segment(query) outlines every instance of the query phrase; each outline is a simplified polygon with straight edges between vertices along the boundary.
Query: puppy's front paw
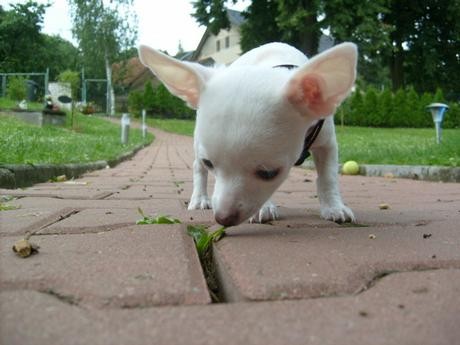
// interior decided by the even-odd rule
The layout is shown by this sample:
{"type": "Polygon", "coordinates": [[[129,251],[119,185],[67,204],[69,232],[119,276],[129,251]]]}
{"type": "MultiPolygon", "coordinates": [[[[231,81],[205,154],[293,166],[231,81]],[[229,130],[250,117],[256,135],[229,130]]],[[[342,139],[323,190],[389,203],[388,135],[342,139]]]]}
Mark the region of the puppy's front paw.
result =
{"type": "Polygon", "coordinates": [[[322,207],[321,210],[321,217],[327,220],[329,220],[333,221],[337,223],[350,222],[355,222],[356,220],[354,215],[351,209],[345,205],[341,204],[341,205],[330,207],[322,207]]]}
{"type": "Polygon", "coordinates": [[[210,209],[212,208],[210,198],[206,195],[197,195],[199,196],[194,195],[193,194],[188,205],[188,210],[203,209],[210,209]]]}
{"type": "Polygon", "coordinates": [[[259,212],[252,216],[249,220],[250,223],[264,223],[272,220],[276,220],[278,217],[278,211],[276,205],[274,205],[271,201],[267,201],[262,207],[259,211],[259,212]]]}

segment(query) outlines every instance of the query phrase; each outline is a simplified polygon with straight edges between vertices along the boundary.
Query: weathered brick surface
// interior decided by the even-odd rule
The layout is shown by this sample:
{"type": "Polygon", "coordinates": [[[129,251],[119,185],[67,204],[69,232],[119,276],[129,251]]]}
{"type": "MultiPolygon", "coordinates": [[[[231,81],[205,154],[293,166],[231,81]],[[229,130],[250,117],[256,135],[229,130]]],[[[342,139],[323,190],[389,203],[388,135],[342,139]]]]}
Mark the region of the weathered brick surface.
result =
{"type": "Polygon", "coordinates": [[[460,235],[457,222],[446,221],[422,226],[364,227],[345,227],[325,228],[303,223],[301,227],[287,228],[279,226],[261,225],[244,225],[231,230],[226,238],[215,246],[215,255],[227,299],[232,301],[259,300],[298,299],[332,296],[350,295],[369,286],[376,277],[392,272],[433,269],[454,267],[460,269],[460,235]]]}
{"type": "MultiPolygon", "coordinates": [[[[355,212],[359,224],[349,227],[320,219],[314,172],[296,167],[272,199],[279,207],[280,219],[264,225],[244,224],[227,230],[228,235],[214,246],[213,255],[224,303],[211,304],[204,277],[192,240],[185,232],[186,223],[214,225],[212,210],[186,211],[192,188],[193,143],[191,138],[155,131],[155,142],[115,168],[90,172],[73,183],[45,183],[23,190],[0,190],[1,195],[12,195],[17,198],[7,203],[21,208],[0,212],[0,344],[11,344],[370,344],[456,344],[460,336],[460,303],[458,297],[460,290],[460,185],[385,178],[340,176],[341,188],[345,201],[355,212]],[[40,253],[24,260],[13,254],[10,246],[27,232],[35,233],[31,240],[40,244],[40,253]],[[162,214],[179,218],[185,225],[133,225],[140,217],[137,208],[152,216],[162,214]],[[389,209],[379,209],[381,203],[389,204],[389,209]]],[[[209,178],[211,196],[213,179],[209,178]]]]}
{"type": "Polygon", "coordinates": [[[0,305],[3,311],[0,315],[0,342],[6,344],[38,345],[59,344],[114,344],[154,344],[158,345],[195,344],[231,345],[236,344],[292,344],[316,344],[320,345],[349,344],[367,344],[384,345],[388,344],[447,345],[457,344],[460,337],[458,322],[460,311],[460,270],[437,270],[421,272],[395,273],[376,281],[375,286],[355,296],[321,298],[278,302],[219,304],[201,306],[118,309],[114,308],[101,310],[74,305],[53,295],[29,290],[11,290],[0,292],[0,305]]]}
{"type": "Polygon", "coordinates": [[[20,259],[13,254],[11,246],[16,238],[6,237],[1,238],[0,253],[2,265],[0,280],[0,287],[7,290],[18,289],[38,290],[55,295],[79,305],[90,306],[101,308],[114,307],[123,308],[146,307],[159,305],[202,304],[210,301],[192,239],[186,235],[181,225],[139,225],[126,228],[92,234],[84,234],[49,236],[37,236],[33,239],[40,247],[40,253],[27,259],[20,259]]]}

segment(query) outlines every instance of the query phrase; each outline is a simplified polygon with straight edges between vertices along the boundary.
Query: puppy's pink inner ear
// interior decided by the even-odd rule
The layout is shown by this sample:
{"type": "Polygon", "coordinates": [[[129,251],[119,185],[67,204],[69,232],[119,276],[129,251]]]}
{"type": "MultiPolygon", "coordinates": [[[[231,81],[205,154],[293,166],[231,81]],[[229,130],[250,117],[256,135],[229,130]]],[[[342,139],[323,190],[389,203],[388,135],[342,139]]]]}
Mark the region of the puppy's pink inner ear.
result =
{"type": "Polygon", "coordinates": [[[312,73],[304,76],[296,80],[293,80],[288,94],[288,98],[291,103],[303,111],[307,110],[310,115],[319,116],[327,116],[331,110],[324,98],[325,81],[320,75],[312,73]]]}
{"type": "Polygon", "coordinates": [[[309,75],[304,77],[301,81],[301,89],[303,93],[303,97],[305,102],[311,107],[317,106],[323,102],[323,97],[322,92],[320,86],[321,81],[321,77],[313,75],[309,75]]]}

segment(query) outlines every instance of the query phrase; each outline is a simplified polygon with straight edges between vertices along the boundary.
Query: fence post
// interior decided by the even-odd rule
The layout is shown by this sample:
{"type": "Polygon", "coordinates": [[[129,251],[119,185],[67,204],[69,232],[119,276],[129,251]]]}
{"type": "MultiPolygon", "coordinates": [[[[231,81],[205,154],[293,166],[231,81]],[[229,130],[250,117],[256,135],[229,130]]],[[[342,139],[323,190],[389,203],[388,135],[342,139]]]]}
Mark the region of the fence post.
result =
{"type": "Polygon", "coordinates": [[[44,95],[46,95],[48,91],[49,77],[49,68],[47,68],[46,71],[44,81],[44,95]]]}
{"type": "Polygon", "coordinates": [[[144,108],[142,111],[142,136],[145,141],[147,129],[146,120],[146,111],[144,108]]]}
{"type": "Polygon", "coordinates": [[[121,121],[121,142],[124,146],[125,145],[128,143],[129,139],[130,119],[128,113],[124,113],[122,116],[121,121]]]}
{"type": "Polygon", "coordinates": [[[82,78],[81,76],[82,83],[81,96],[81,100],[84,105],[86,105],[86,83],[84,71],[84,68],[82,68],[82,78]]]}
{"type": "Polygon", "coordinates": [[[2,97],[6,97],[6,80],[7,76],[6,75],[2,75],[2,97]]]}

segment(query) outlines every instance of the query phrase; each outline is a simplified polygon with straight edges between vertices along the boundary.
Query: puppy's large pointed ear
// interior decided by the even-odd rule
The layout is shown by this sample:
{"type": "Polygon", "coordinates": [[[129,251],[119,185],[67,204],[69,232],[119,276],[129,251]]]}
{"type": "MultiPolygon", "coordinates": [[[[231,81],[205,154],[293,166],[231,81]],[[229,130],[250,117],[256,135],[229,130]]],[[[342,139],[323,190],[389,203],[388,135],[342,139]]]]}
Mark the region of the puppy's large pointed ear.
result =
{"type": "Polygon", "coordinates": [[[316,56],[307,62],[307,64],[297,71],[288,83],[286,89],[286,96],[289,102],[295,106],[302,115],[309,116],[317,118],[332,115],[340,104],[347,96],[350,92],[356,78],[357,48],[355,44],[351,43],[343,43],[324,52],[316,56]]]}
{"type": "Polygon", "coordinates": [[[203,89],[206,82],[212,75],[214,69],[205,67],[196,63],[183,62],[170,57],[147,46],[141,45],[139,48],[139,53],[140,61],[152,71],[164,84],[170,92],[187,102],[190,107],[196,109],[198,105],[200,94],[203,89]]]}

